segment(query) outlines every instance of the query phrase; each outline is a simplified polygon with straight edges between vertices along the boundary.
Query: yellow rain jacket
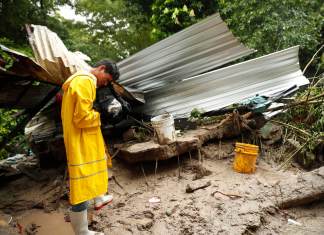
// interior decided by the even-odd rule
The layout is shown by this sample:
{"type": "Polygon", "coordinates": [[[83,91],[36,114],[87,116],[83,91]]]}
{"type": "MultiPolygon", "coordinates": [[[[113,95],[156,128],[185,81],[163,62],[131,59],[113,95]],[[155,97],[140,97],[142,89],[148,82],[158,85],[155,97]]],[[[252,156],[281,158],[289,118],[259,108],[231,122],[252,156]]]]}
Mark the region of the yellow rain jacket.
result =
{"type": "Polygon", "coordinates": [[[64,140],[66,151],[70,185],[70,203],[74,205],[92,199],[107,192],[108,184],[108,174],[104,140],[100,128],[100,114],[92,108],[96,95],[96,77],[90,73],[86,72],[78,72],[70,77],[62,86],[64,92],[63,97],[61,115],[62,119],[64,140]]]}

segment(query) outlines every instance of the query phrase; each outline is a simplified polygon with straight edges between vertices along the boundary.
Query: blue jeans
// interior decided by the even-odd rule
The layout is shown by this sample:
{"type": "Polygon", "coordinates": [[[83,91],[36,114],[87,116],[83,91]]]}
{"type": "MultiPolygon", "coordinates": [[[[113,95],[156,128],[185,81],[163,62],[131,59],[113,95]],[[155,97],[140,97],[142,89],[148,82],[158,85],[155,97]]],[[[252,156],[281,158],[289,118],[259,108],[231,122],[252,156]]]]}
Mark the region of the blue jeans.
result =
{"type": "Polygon", "coordinates": [[[84,202],[74,205],[73,204],[71,210],[74,212],[80,212],[86,210],[87,210],[89,202],[87,201],[84,202]]]}

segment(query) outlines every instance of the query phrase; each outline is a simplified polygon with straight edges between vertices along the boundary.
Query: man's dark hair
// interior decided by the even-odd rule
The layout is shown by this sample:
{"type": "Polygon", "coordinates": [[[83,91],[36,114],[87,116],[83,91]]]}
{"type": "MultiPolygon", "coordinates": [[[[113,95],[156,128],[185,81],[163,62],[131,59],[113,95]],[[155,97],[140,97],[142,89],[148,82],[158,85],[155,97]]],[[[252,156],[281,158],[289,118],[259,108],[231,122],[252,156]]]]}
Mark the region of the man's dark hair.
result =
{"type": "Polygon", "coordinates": [[[111,74],[113,78],[115,81],[118,80],[120,75],[119,70],[116,64],[116,63],[111,60],[107,59],[103,59],[94,64],[94,67],[99,67],[97,66],[105,65],[106,69],[105,68],[105,72],[111,74]]]}

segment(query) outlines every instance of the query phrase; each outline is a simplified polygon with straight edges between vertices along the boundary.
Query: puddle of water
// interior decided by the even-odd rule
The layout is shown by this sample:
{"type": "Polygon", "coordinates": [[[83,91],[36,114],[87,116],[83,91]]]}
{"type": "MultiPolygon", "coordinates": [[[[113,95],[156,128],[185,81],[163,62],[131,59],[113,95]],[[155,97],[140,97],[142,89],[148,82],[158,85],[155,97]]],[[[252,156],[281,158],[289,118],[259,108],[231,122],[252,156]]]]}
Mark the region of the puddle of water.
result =
{"type": "Polygon", "coordinates": [[[34,222],[37,226],[41,226],[37,229],[37,235],[58,235],[56,234],[65,235],[74,235],[72,228],[70,223],[64,221],[64,214],[60,212],[45,213],[45,212],[38,210],[30,210],[23,215],[18,219],[19,223],[23,226],[23,230],[29,225],[34,222]]]}

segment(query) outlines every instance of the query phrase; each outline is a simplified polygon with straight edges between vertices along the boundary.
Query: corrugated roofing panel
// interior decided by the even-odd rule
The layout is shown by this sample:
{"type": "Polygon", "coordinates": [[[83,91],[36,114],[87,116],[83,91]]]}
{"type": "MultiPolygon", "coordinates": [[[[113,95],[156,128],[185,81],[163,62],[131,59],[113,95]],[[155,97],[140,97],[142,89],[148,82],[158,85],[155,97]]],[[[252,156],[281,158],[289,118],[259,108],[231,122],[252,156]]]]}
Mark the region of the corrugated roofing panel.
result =
{"type": "Polygon", "coordinates": [[[23,109],[32,109],[36,106],[43,101],[43,100],[55,87],[51,85],[42,83],[38,84],[33,83],[33,81],[27,80],[21,80],[14,78],[8,77],[10,78],[3,78],[0,73],[0,79],[1,83],[0,90],[0,108],[23,109]]]}
{"type": "Polygon", "coordinates": [[[78,52],[76,53],[69,51],[65,46],[61,39],[57,35],[57,34],[49,30],[47,27],[38,25],[33,25],[29,28],[29,40],[35,55],[37,62],[43,66],[52,76],[53,82],[59,85],[63,83],[68,77],[77,71],[80,70],[90,69],[90,66],[83,60],[84,56],[80,56],[78,52]]]}
{"type": "Polygon", "coordinates": [[[272,95],[281,91],[285,90],[294,85],[301,86],[309,83],[308,79],[304,77],[299,67],[298,54],[299,47],[295,46],[287,49],[264,56],[207,73],[193,77],[181,82],[164,87],[146,94],[147,103],[142,107],[141,111],[151,115],[157,115],[165,112],[169,112],[176,116],[188,116],[192,109],[196,108],[208,111],[219,109],[240,101],[257,94],[266,95],[272,95]]]}
{"type": "Polygon", "coordinates": [[[38,64],[32,59],[28,57],[28,56],[14,50],[8,48],[0,44],[0,50],[1,50],[8,54],[12,57],[14,62],[10,68],[6,69],[0,66],[0,70],[1,70],[0,76],[3,77],[8,76],[27,77],[32,80],[35,80],[47,82],[51,80],[51,74],[48,73],[43,67],[38,64]]]}
{"type": "Polygon", "coordinates": [[[38,82],[47,82],[51,80],[51,75],[42,67],[31,59],[25,55],[16,51],[7,48],[0,44],[0,49],[12,57],[14,62],[10,68],[6,69],[2,67],[5,64],[0,64],[0,108],[32,109],[42,102],[45,97],[52,92],[55,87],[54,85],[43,83],[38,82]]]}
{"type": "Polygon", "coordinates": [[[121,84],[147,91],[153,90],[166,85],[210,70],[247,55],[251,54],[254,50],[248,49],[237,40],[229,30],[227,26],[221,19],[219,14],[215,14],[151,46],[118,63],[121,75],[120,80],[121,84]]]}

